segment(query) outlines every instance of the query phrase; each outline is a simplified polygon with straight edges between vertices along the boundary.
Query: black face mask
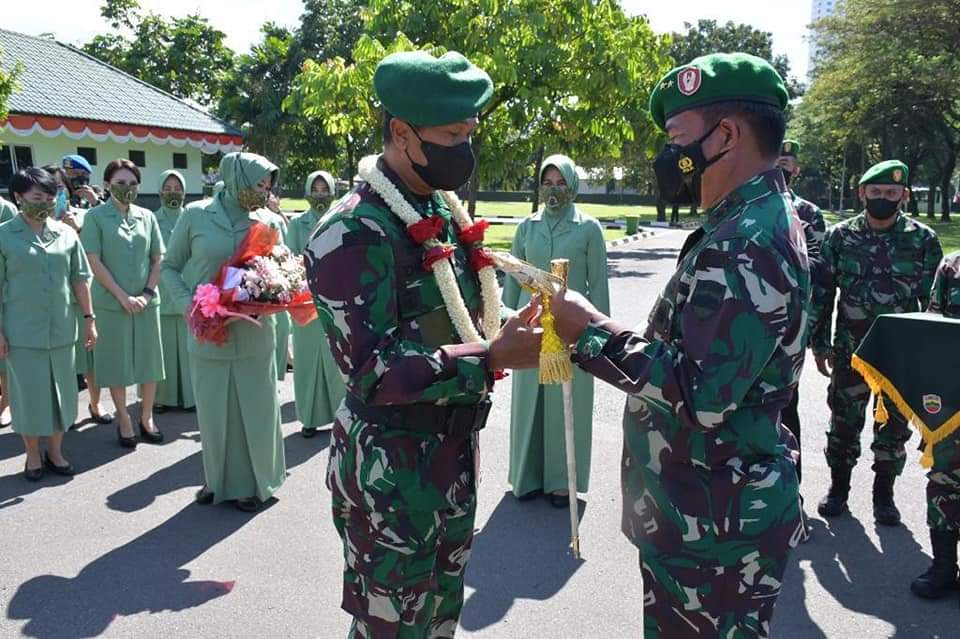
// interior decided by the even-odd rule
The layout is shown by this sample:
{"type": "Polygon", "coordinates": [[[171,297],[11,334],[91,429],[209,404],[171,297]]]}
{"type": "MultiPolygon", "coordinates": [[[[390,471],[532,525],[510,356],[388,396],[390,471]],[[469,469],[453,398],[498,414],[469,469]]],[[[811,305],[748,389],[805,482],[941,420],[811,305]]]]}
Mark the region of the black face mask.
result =
{"type": "Polygon", "coordinates": [[[786,185],[789,186],[791,182],[792,176],[792,171],[785,169],[781,169],[786,185]]]}
{"type": "Polygon", "coordinates": [[[719,127],[719,121],[694,143],[685,145],[673,144],[666,144],[664,149],[655,158],[653,167],[661,197],[669,203],[682,205],[695,203],[699,204],[701,196],[700,191],[702,174],[711,165],[723,157],[728,151],[724,151],[708,161],[703,154],[702,143],[719,127]]]}
{"type": "Polygon", "coordinates": [[[407,156],[410,161],[415,172],[426,184],[437,190],[455,190],[461,187],[471,178],[475,165],[475,159],[470,141],[453,146],[446,146],[423,140],[413,128],[414,133],[420,141],[422,151],[428,162],[426,166],[415,163],[406,150],[407,156]]]}
{"type": "Polygon", "coordinates": [[[901,201],[891,201],[885,198],[878,198],[872,199],[868,198],[866,201],[866,210],[870,216],[878,220],[886,220],[894,216],[899,210],[901,201]]]}

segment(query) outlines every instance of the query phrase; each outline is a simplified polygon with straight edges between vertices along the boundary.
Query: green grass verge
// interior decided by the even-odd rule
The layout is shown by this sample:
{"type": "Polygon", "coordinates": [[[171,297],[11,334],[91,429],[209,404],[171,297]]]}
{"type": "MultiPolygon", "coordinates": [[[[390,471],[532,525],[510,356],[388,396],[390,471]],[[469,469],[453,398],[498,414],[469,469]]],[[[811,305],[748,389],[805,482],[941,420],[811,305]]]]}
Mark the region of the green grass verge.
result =
{"type": "MultiPolygon", "coordinates": [[[[942,222],[939,217],[932,219],[928,218],[925,213],[921,213],[917,220],[931,227],[937,233],[945,255],[960,249],[960,221],[942,222]]],[[[842,219],[840,216],[831,212],[824,212],[824,219],[828,225],[832,225],[842,219]]]]}

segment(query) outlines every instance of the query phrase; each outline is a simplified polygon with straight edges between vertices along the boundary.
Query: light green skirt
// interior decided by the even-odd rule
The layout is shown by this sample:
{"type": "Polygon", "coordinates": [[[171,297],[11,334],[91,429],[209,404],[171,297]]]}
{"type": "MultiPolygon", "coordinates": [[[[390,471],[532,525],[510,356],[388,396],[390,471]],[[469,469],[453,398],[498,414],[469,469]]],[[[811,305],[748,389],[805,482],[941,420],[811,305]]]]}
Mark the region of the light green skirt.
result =
{"type": "Polygon", "coordinates": [[[276,356],[277,379],[282,382],[285,378],[287,369],[288,353],[291,329],[291,320],[287,312],[274,314],[275,322],[276,356]]]}
{"type": "Polygon", "coordinates": [[[321,322],[315,320],[303,327],[294,324],[292,328],[294,360],[294,389],[298,419],[308,428],[318,428],[332,422],[345,393],[344,381],[331,353],[321,322]]]}
{"type": "Polygon", "coordinates": [[[10,347],[7,359],[7,369],[9,396],[14,431],[22,435],[33,436],[50,436],[58,432],[67,432],[77,419],[77,384],[75,374],[74,347],[69,345],[54,349],[39,349],[10,347]]]}
{"type": "Polygon", "coordinates": [[[164,366],[160,328],[159,306],[152,306],[140,313],[130,314],[123,311],[97,310],[98,340],[93,352],[93,360],[96,383],[101,387],[122,387],[161,381],[164,377],[164,366]]]}
{"type": "Polygon", "coordinates": [[[201,440],[205,482],[217,502],[256,496],[265,501],[282,485],[286,478],[285,458],[281,428],[274,357],[256,357],[234,360],[218,360],[199,357],[191,353],[190,359],[201,440]]]}
{"type": "Polygon", "coordinates": [[[164,406],[180,408],[192,408],[195,404],[190,369],[188,350],[188,329],[183,315],[160,315],[162,347],[165,377],[158,384],[156,402],[164,406]]]}

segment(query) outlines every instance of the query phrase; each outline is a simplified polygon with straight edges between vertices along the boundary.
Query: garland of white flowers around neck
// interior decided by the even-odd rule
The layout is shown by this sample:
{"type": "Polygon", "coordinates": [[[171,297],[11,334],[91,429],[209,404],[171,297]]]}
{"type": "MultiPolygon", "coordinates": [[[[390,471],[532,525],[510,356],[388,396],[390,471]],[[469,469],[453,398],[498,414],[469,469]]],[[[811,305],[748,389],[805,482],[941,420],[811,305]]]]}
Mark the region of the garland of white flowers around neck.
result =
{"type": "Polygon", "coordinates": [[[490,340],[500,329],[500,292],[494,266],[482,244],[483,232],[487,226],[486,222],[473,223],[455,192],[440,191],[458,228],[461,241],[470,246],[470,261],[477,271],[481,286],[483,336],[477,331],[461,294],[450,259],[455,247],[440,242],[437,238],[442,229],[443,220],[438,216],[423,218],[403,196],[394,184],[377,166],[378,156],[368,156],[359,163],[359,175],[384,201],[393,213],[405,223],[411,237],[425,248],[424,267],[433,272],[449,316],[463,343],[478,343],[485,337],[490,340]]]}

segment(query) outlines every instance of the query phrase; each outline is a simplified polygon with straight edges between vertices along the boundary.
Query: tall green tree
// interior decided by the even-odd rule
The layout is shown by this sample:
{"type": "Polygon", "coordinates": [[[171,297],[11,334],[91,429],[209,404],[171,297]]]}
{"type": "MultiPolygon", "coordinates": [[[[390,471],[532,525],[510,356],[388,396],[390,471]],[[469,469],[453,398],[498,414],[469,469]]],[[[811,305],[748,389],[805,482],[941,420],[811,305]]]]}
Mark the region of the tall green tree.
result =
{"type": "Polygon", "coordinates": [[[199,14],[168,18],[152,13],[143,13],[137,0],[105,0],[100,13],[109,23],[114,32],[96,36],[83,47],[84,51],[140,79],[179,97],[191,99],[202,105],[209,105],[219,96],[223,83],[233,64],[233,53],[225,44],[225,33],[215,28],[199,14]]]}
{"type": "Polygon", "coordinates": [[[367,37],[359,40],[352,65],[344,59],[305,66],[289,108],[321,117],[327,127],[357,144],[371,139],[370,133],[376,130],[379,111],[370,80],[378,58],[365,56],[410,47],[459,51],[490,73],[495,85],[494,97],[478,116],[480,121],[473,143],[480,162],[469,186],[470,212],[474,211],[479,182],[517,186],[536,172],[541,149],[566,152],[576,158],[620,158],[630,145],[650,146],[654,137],[653,127],[643,106],[653,85],[669,67],[666,38],[655,35],[644,17],[628,17],[614,0],[370,0],[365,26],[367,37]]]}

